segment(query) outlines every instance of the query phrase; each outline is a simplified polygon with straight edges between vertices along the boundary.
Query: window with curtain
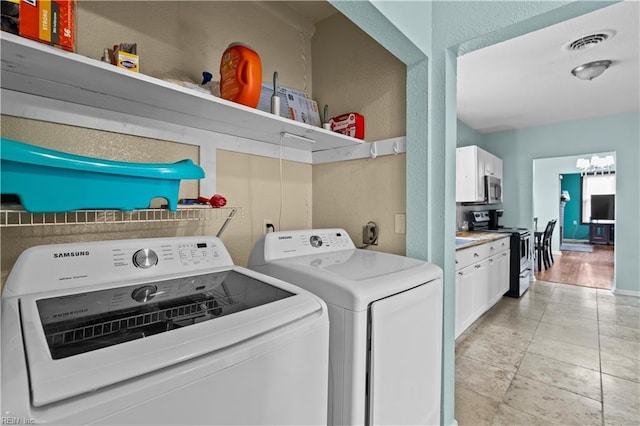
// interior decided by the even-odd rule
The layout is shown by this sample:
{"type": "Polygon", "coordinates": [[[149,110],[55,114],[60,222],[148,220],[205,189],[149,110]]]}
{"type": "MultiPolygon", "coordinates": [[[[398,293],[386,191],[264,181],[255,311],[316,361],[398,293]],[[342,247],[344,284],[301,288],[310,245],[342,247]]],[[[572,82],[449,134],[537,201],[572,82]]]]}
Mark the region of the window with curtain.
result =
{"type": "Polygon", "coordinates": [[[581,218],[583,224],[587,224],[590,222],[591,204],[591,195],[600,195],[615,194],[616,186],[616,177],[614,173],[609,174],[593,175],[589,174],[582,177],[581,218]]]}

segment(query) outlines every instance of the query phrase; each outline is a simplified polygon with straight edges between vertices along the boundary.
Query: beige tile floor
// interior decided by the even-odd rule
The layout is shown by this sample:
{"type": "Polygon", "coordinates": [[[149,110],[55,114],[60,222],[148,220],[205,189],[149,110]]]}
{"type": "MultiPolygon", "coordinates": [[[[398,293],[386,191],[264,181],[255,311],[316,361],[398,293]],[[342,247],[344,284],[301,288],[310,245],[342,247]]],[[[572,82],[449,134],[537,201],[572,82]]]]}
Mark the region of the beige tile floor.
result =
{"type": "Polygon", "coordinates": [[[536,281],[521,299],[504,298],[456,340],[456,383],[455,418],[460,426],[503,425],[640,425],[640,298],[614,295],[607,290],[536,281]]]}

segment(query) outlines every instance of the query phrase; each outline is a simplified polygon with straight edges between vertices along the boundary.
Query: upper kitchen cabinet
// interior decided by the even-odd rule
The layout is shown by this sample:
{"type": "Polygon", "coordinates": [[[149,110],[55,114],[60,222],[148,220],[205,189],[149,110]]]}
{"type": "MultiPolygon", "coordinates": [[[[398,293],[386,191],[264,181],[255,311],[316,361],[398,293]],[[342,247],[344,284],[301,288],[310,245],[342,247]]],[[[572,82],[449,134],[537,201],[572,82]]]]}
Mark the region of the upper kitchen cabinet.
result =
{"type": "Polygon", "coordinates": [[[489,176],[502,180],[502,160],[496,156],[486,151],[479,149],[480,155],[484,157],[484,175],[489,176]]]}
{"type": "MultiPolygon", "coordinates": [[[[489,152],[483,150],[477,146],[473,145],[471,146],[461,147],[456,149],[456,202],[471,203],[487,203],[487,178],[494,178],[502,180],[502,160],[489,152]]],[[[498,198],[502,201],[501,192],[498,198]]]]}

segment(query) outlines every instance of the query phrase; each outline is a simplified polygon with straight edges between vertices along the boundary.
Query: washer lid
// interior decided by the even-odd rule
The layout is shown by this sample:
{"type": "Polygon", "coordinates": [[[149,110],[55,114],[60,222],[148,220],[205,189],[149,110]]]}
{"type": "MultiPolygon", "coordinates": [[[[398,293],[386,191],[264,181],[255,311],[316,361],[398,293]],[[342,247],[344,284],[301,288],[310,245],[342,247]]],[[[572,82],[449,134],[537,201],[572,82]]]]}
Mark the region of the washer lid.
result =
{"type": "Polygon", "coordinates": [[[267,332],[322,310],[322,303],[308,293],[269,277],[240,268],[154,281],[137,282],[118,287],[109,287],[83,292],[54,292],[50,294],[28,295],[20,299],[22,324],[28,363],[33,406],[41,406],[97,389],[216,351],[267,332]]]}
{"type": "Polygon", "coordinates": [[[355,311],[367,310],[368,303],[409,289],[441,277],[443,273],[439,267],[425,262],[403,256],[358,249],[352,249],[313,255],[309,255],[277,260],[255,267],[255,269],[308,290],[322,298],[325,302],[355,311]]]}

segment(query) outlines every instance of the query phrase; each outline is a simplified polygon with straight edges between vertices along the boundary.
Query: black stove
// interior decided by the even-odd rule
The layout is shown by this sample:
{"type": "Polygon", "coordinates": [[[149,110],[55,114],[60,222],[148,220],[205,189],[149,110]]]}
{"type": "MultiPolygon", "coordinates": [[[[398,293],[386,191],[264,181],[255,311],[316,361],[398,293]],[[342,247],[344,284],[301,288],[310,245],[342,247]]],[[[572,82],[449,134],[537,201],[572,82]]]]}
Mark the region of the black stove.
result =
{"type": "Polygon", "coordinates": [[[531,232],[530,230],[526,228],[512,227],[500,227],[498,228],[488,228],[488,230],[496,232],[509,233],[513,233],[526,234],[531,232]]]}

